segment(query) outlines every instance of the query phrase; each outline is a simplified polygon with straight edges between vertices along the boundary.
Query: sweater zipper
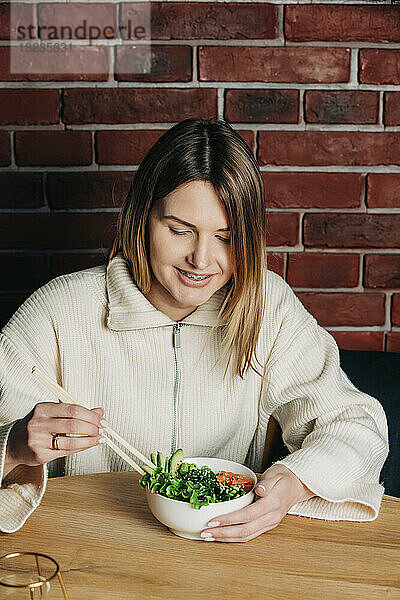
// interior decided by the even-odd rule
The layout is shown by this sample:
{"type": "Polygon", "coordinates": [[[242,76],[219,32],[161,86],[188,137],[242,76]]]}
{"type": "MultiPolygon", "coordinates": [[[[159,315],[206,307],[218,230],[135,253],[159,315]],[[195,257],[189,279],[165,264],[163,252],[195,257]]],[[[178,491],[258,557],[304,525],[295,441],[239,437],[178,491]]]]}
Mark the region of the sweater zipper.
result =
{"type": "Polygon", "coordinates": [[[179,322],[174,324],[173,329],[173,348],[174,352],[175,372],[174,392],[173,405],[173,426],[172,435],[171,454],[173,454],[177,448],[176,449],[177,439],[177,412],[178,398],[180,383],[179,358],[178,350],[181,346],[180,333],[180,329],[183,324],[179,322]]]}

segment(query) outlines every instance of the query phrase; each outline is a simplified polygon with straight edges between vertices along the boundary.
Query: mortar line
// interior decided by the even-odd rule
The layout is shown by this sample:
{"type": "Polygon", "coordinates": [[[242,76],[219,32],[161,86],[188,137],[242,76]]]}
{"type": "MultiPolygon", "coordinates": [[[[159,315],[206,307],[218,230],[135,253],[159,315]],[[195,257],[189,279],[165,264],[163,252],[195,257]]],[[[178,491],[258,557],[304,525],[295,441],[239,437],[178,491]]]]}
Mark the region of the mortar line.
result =
{"type": "Polygon", "coordinates": [[[353,84],[354,86],[358,88],[359,82],[358,75],[359,53],[359,48],[351,48],[350,67],[350,74],[349,83],[353,84]]]}

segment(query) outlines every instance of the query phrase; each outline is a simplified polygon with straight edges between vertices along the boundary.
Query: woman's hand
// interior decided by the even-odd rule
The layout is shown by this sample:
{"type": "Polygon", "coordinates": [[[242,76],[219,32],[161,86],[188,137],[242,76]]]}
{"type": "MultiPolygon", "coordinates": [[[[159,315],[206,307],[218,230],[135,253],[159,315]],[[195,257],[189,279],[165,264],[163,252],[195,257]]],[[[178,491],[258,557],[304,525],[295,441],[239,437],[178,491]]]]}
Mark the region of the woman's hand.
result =
{"type": "Polygon", "coordinates": [[[207,541],[236,542],[246,542],[277,526],[293,505],[303,500],[309,499],[315,495],[284,465],[273,465],[263,473],[255,489],[256,494],[260,497],[252,504],[244,508],[213,519],[209,523],[219,522],[219,525],[205,530],[201,534],[207,541]],[[205,532],[209,533],[213,537],[204,537],[205,532]]]}
{"type": "Polygon", "coordinates": [[[37,404],[29,414],[15,423],[10,432],[6,451],[5,468],[4,476],[19,464],[38,466],[60,457],[69,455],[97,445],[103,437],[99,429],[103,415],[103,408],[88,409],[83,406],[50,402],[43,402],[37,404]],[[63,436],[58,439],[59,450],[52,449],[52,441],[55,434],[63,436]],[[71,433],[89,437],[63,437],[71,433]]]}

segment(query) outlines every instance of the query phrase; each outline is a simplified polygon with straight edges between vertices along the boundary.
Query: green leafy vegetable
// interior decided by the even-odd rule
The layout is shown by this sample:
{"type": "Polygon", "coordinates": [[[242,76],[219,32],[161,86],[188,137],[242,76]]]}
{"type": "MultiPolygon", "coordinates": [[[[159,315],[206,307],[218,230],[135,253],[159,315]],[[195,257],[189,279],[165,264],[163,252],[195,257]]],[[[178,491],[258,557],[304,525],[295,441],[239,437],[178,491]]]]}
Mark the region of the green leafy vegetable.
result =
{"type": "MultiPolygon", "coordinates": [[[[217,474],[212,471],[208,466],[199,467],[192,463],[180,463],[174,475],[169,472],[172,457],[166,457],[163,466],[155,466],[153,470],[146,466],[145,473],[142,477],[139,483],[142,488],[148,488],[152,493],[157,494],[173,499],[191,503],[195,509],[199,509],[212,503],[222,502],[243,496],[246,493],[241,485],[225,485],[217,481],[217,474]]],[[[151,453],[152,462],[157,463],[156,454],[151,453]]]]}

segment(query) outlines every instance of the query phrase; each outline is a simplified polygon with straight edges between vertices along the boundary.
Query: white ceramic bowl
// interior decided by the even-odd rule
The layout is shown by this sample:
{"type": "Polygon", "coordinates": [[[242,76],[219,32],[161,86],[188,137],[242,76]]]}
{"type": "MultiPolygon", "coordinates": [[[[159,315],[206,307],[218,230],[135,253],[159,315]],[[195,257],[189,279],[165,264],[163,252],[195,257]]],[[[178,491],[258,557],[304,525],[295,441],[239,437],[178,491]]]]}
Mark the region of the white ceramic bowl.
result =
{"type": "Polygon", "coordinates": [[[183,462],[195,464],[199,467],[208,466],[215,472],[222,470],[244,475],[252,478],[254,482],[253,489],[241,497],[231,500],[210,504],[195,510],[190,503],[168,498],[158,494],[151,493],[149,489],[145,489],[147,501],[150,509],[155,518],[168,527],[170,531],[178,536],[194,540],[202,540],[200,533],[207,528],[207,524],[211,519],[240,509],[252,503],[254,499],[254,487],[257,482],[256,474],[245,466],[235,462],[223,459],[198,457],[192,458],[185,457],[183,462]]]}

